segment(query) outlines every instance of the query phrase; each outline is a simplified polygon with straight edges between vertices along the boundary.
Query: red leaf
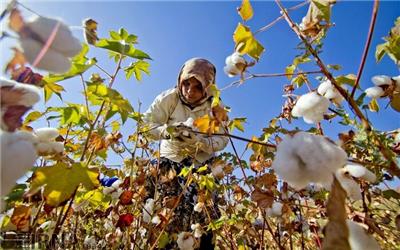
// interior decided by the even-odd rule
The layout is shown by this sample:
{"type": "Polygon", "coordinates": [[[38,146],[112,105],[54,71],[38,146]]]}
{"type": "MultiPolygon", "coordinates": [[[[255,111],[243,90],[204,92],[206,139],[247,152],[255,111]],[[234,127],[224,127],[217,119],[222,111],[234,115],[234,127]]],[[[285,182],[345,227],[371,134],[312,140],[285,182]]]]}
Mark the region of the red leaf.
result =
{"type": "Polygon", "coordinates": [[[119,198],[120,200],[120,204],[123,205],[129,205],[133,203],[132,199],[134,192],[130,190],[126,190],[124,191],[123,191],[119,198]]]}
{"type": "Polygon", "coordinates": [[[124,214],[120,215],[120,216],[116,225],[116,226],[121,228],[130,226],[133,221],[134,218],[132,214],[128,213],[126,214],[124,214]]]}

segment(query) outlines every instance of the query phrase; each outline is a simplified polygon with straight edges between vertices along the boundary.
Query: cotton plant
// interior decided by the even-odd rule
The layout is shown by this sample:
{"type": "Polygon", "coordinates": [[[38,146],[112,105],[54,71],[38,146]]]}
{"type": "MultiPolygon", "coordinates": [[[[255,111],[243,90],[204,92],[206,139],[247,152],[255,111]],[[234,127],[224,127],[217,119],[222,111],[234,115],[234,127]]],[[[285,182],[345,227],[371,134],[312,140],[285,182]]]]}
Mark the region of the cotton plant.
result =
{"type": "Polygon", "coordinates": [[[272,164],[272,167],[279,176],[282,179],[294,188],[298,190],[305,188],[310,183],[318,183],[329,186],[333,179],[333,175],[337,169],[342,168],[346,163],[347,157],[346,152],[331,141],[325,137],[305,132],[298,132],[293,135],[288,135],[278,144],[275,158],[272,164]]]}
{"type": "Polygon", "coordinates": [[[368,182],[373,183],[376,181],[376,175],[364,167],[360,165],[356,164],[347,164],[342,168],[338,169],[335,174],[335,176],[344,190],[345,190],[347,194],[350,199],[355,200],[361,200],[362,198],[360,187],[359,185],[353,178],[361,179],[368,182]]]}
{"type": "Polygon", "coordinates": [[[202,236],[203,232],[201,225],[198,223],[194,224],[193,225],[192,223],[191,228],[193,231],[193,236],[196,238],[200,238],[202,236]]]}
{"type": "Polygon", "coordinates": [[[350,246],[352,250],[379,250],[381,249],[378,243],[377,242],[371,235],[367,234],[366,230],[358,223],[355,222],[350,220],[346,220],[346,223],[349,230],[349,238],[348,238],[350,246]]]}
{"type": "Polygon", "coordinates": [[[369,97],[375,99],[386,96],[387,95],[391,92],[395,91],[399,92],[400,90],[400,76],[392,77],[391,77],[384,75],[377,75],[373,77],[372,76],[371,80],[375,86],[367,88],[364,93],[369,97]]]}
{"type": "Polygon", "coordinates": [[[230,77],[234,77],[234,76],[242,74],[245,69],[247,65],[247,63],[243,56],[238,52],[234,52],[234,53],[230,55],[226,58],[225,63],[224,72],[230,77]]]}
{"type": "Polygon", "coordinates": [[[326,97],[322,96],[315,92],[311,92],[301,96],[297,101],[291,112],[292,116],[297,117],[303,117],[303,119],[306,123],[311,124],[319,122],[324,119],[324,115],[329,108],[330,102],[326,97]]]}
{"type": "MultiPolygon", "coordinates": [[[[344,99],[344,98],[337,90],[332,84],[330,80],[325,80],[318,86],[317,90],[318,94],[325,97],[336,105],[339,106],[344,99]]],[[[346,90],[345,86],[341,87],[346,90]]]]}
{"type": "Polygon", "coordinates": [[[178,248],[181,250],[193,250],[194,248],[195,241],[193,235],[189,232],[182,232],[178,234],[177,241],[178,248]]]}

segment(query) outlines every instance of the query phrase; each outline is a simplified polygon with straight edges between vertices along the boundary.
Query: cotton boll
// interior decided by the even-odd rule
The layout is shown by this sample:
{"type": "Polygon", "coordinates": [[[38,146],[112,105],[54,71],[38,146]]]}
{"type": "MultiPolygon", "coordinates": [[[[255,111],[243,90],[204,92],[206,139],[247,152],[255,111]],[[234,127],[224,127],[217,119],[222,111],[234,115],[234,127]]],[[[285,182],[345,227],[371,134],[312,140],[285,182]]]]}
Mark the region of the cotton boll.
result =
{"type": "Polygon", "coordinates": [[[225,74],[226,74],[230,77],[234,77],[236,75],[240,74],[241,72],[238,68],[233,65],[229,64],[225,66],[224,69],[225,74]]]}
{"type": "Polygon", "coordinates": [[[149,223],[151,220],[151,215],[153,214],[154,204],[154,200],[150,198],[147,200],[142,212],[143,216],[143,221],[147,223],[149,223]]]}
{"type": "Polygon", "coordinates": [[[371,235],[367,234],[365,230],[361,225],[350,220],[347,220],[347,225],[349,229],[349,243],[351,247],[352,250],[379,250],[381,249],[376,240],[371,235]]]}
{"type": "Polygon", "coordinates": [[[356,164],[347,164],[344,168],[350,175],[357,178],[361,178],[372,183],[374,183],[376,180],[376,175],[364,167],[360,165],[356,164]]]}
{"type": "Polygon", "coordinates": [[[16,138],[14,133],[11,133],[0,131],[0,138],[1,146],[0,151],[1,163],[0,167],[1,173],[1,197],[7,194],[15,184],[16,180],[20,178],[25,172],[32,168],[35,161],[37,157],[36,151],[32,143],[32,142],[16,138]]]}
{"type": "Polygon", "coordinates": [[[15,132],[15,137],[19,139],[19,140],[23,140],[28,141],[35,145],[36,144],[39,142],[38,137],[34,134],[31,132],[22,130],[18,130],[20,131],[15,132]]]}
{"type": "Polygon", "coordinates": [[[194,237],[196,238],[200,238],[202,235],[202,229],[200,224],[198,223],[194,224],[192,224],[191,227],[192,231],[193,229],[194,237]]]}
{"type": "Polygon", "coordinates": [[[37,129],[34,132],[38,138],[41,142],[48,142],[55,139],[55,138],[59,136],[59,131],[55,128],[48,127],[45,127],[37,129]]]}
{"type": "Polygon", "coordinates": [[[273,203],[271,208],[267,209],[267,215],[271,217],[278,217],[282,215],[282,212],[283,204],[279,202],[275,202],[273,203]]]}
{"type": "Polygon", "coordinates": [[[308,123],[312,123],[320,121],[323,119],[323,115],[327,110],[330,104],[329,100],[325,97],[321,96],[314,92],[312,92],[301,96],[297,101],[292,111],[292,116],[298,117],[305,116],[305,121],[308,123]]]}
{"type": "MultiPolygon", "coordinates": [[[[71,63],[69,59],[63,55],[54,50],[49,48],[39,62],[35,67],[41,69],[56,73],[64,73],[68,71],[71,67],[71,63]]],[[[19,40],[20,44],[23,50],[24,55],[29,63],[33,64],[35,61],[38,55],[42,50],[43,44],[29,38],[19,40]]]]}
{"type": "Polygon", "coordinates": [[[346,170],[344,168],[337,170],[337,172],[335,174],[336,177],[342,187],[346,192],[351,199],[354,200],[361,200],[362,198],[361,191],[358,183],[354,181],[351,177],[346,174],[346,170]]]}
{"type": "Polygon", "coordinates": [[[32,106],[40,100],[40,92],[39,88],[28,84],[24,84],[11,80],[0,77],[0,82],[1,88],[6,88],[1,91],[7,91],[6,94],[1,94],[1,104],[5,106],[18,105],[28,106],[26,107],[32,106]],[[6,89],[8,87],[11,89],[6,89]]]}
{"type": "Polygon", "coordinates": [[[38,16],[29,21],[24,24],[28,27],[41,38],[43,42],[46,42],[51,34],[58,23],[60,23],[55,37],[50,47],[54,50],[59,52],[67,57],[72,57],[78,54],[82,48],[81,43],[78,39],[73,36],[68,26],[60,20],[44,17],[38,16]]]}
{"type": "Polygon", "coordinates": [[[194,249],[194,239],[192,235],[190,233],[186,232],[182,232],[178,234],[177,242],[179,249],[184,250],[190,250],[194,249]]]}
{"type": "Polygon", "coordinates": [[[371,78],[371,79],[373,83],[377,86],[387,85],[391,85],[392,83],[391,78],[389,76],[383,75],[378,75],[371,78]]]}
{"type": "Polygon", "coordinates": [[[317,92],[321,95],[325,95],[325,94],[328,90],[332,88],[332,85],[330,81],[328,80],[324,81],[318,86],[317,92]]]}
{"type": "Polygon", "coordinates": [[[194,210],[195,212],[199,212],[200,213],[204,207],[204,203],[200,202],[198,203],[194,206],[194,210]]]}
{"type": "Polygon", "coordinates": [[[381,87],[375,86],[373,87],[367,88],[365,91],[366,95],[371,98],[375,98],[375,99],[380,97],[384,95],[384,91],[381,87]]]}
{"type": "Polygon", "coordinates": [[[159,217],[160,216],[154,216],[151,221],[153,224],[158,225],[161,221],[159,217]]]}
{"type": "Polygon", "coordinates": [[[323,113],[312,112],[308,112],[303,115],[303,120],[308,124],[313,124],[322,121],[324,117],[323,114],[323,113]]]}

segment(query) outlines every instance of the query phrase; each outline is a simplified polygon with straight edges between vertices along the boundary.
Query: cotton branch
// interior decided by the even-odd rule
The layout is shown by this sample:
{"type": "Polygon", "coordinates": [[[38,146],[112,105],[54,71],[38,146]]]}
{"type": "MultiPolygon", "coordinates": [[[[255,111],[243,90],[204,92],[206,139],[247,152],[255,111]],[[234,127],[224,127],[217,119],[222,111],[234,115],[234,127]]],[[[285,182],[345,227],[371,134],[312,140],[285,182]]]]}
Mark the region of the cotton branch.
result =
{"type": "Polygon", "coordinates": [[[356,90],[359,84],[359,83],[368,53],[373,33],[376,21],[377,14],[379,5],[379,0],[375,0],[374,3],[371,19],[369,30],[366,43],[364,49],[359,69],[357,75],[356,81],[351,93],[351,98],[353,98],[356,90]]]}

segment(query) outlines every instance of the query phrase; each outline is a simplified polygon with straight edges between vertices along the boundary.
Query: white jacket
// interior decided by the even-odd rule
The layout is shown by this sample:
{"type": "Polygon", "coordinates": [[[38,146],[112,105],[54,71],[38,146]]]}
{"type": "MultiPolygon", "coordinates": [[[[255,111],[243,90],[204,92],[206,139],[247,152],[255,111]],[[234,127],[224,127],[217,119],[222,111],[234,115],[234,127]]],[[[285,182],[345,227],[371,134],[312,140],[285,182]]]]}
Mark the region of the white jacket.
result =
{"type": "MultiPolygon", "coordinates": [[[[228,142],[228,137],[222,136],[205,136],[207,144],[202,150],[186,143],[171,139],[162,138],[165,131],[168,126],[174,124],[187,121],[190,118],[195,119],[210,113],[211,109],[211,100],[208,100],[200,105],[195,107],[192,109],[181,101],[177,88],[173,88],[165,91],[156,97],[156,98],[148,110],[144,113],[144,120],[150,129],[149,134],[150,138],[154,140],[161,140],[160,151],[160,156],[165,157],[176,162],[180,162],[185,158],[190,156],[195,159],[197,163],[201,163],[209,159],[214,156],[216,151],[224,150],[228,142]]],[[[221,134],[223,131],[221,128],[221,134]]]]}

